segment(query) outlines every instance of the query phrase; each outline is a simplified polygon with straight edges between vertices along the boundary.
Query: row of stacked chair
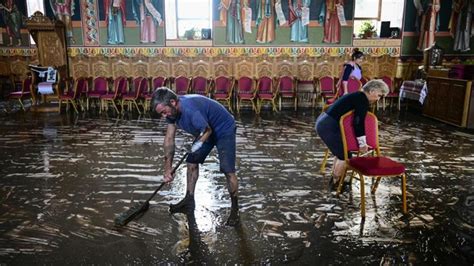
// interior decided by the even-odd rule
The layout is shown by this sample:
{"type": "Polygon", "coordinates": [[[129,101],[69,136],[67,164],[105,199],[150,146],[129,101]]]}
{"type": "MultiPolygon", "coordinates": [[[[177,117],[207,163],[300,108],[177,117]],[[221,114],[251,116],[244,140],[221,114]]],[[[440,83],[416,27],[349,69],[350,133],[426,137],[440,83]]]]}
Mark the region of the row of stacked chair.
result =
{"type": "MultiPolygon", "coordinates": [[[[336,90],[337,78],[326,76],[309,80],[300,80],[291,76],[272,77],[264,76],[258,78],[243,76],[236,79],[228,76],[221,76],[210,78],[199,76],[191,77],[179,76],[174,78],[170,77],[141,77],[129,78],[120,76],[116,78],[98,77],[63,78],[55,85],[60,105],[64,104],[72,106],[76,112],[80,110],[88,110],[93,106],[98,107],[100,112],[106,110],[111,106],[118,113],[135,108],[140,114],[149,110],[152,91],[157,88],[165,86],[171,88],[179,95],[190,94],[198,94],[212,98],[223,103],[231,110],[235,109],[239,112],[243,103],[247,101],[255,112],[259,113],[264,103],[268,102],[271,106],[273,111],[281,110],[282,100],[291,100],[295,110],[298,106],[298,98],[297,94],[298,88],[308,87],[314,95],[310,106],[315,107],[316,98],[321,98],[323,106],[327,106],[342,95],[342,90],[336,90]]],[[[10,99],[18,99],[24,110],[23,100],[36,94],[31,76],[22,81],[22,89],[10,94],[10,99]]],[[[360,90],[362,85],[369,79],[365,78],[361,81],[349,79],[349,91],[355,91],[360,90]]],[[[386,77],[382,77],[391,90],[391,94],[386,97],[399,97],[394,90],[393,79],[386,77]]]]}

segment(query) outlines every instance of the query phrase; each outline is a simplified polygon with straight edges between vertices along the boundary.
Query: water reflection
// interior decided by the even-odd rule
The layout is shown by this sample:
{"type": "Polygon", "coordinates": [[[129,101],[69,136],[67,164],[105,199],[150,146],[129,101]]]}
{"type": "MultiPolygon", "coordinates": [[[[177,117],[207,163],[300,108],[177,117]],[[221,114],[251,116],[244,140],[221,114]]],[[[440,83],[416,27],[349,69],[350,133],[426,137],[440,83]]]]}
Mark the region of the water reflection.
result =
{"type": "MultiPolygon", "coordinates": [[[[403,263],[435,263],[472,264],[474,240],[472,236],[474,225],[472,168],[474,141],[473,134],[415,116],[401,117],[385,114],[381,117],[380,130],[383,153],[405,164],[409,170],[408,189],[409,215],[401,215],[401,193],[398,180],[383,179],[375,195],[366,199],[367,218],[361,222],[359,184],[355,181],[350,191],[338,198],[327,189],[328,177],[319,173],[324,147],[313,131],[315,112],[263,113],[258,119],[251,113],[242,112],[238,118],[237,142],[241,213],[241,226],[236,228],[223,226],[230,207],[225,178],[219,171],[217,155],[214,151],[201,167],[196,189],[196,209],[192,217],[168,214],[169,204],[180,200],[185,194],[186,166],[178,168],[175,181],[161,190],[150,203],[150,209],[140,218],[117,231],[112,225],[114,217],[138,200],[145,200],[162,181],[163,139],[166,126],[162,120],[154,120],[149,117],[109,117],[91,113],[78,115],[47,115],[23,113],[0,117],[0,261],[9,264],[54,264],[58,261],[77,261],[81,264],[171,264],[187,263],[228,264],[342,264],[350,261],[356,264],[403,263]]],[[[176,162],[191,137],[178,132],[176,162]]]]}

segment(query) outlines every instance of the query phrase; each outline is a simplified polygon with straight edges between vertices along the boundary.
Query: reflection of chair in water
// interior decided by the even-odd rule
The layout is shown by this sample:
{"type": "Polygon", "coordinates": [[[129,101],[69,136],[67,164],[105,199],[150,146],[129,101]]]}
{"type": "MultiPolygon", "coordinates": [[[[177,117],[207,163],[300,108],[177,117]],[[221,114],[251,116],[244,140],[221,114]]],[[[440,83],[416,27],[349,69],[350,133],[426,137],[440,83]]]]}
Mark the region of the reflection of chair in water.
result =
{"type": "Polygon", "coordinates": [[[21,90],[13,92],[9,94],[9,99],[11,100],[13,99],[18,100],[24,112],[25,110],[25,109],[23,101],[24,99],[31,98],[32,84],[32,78],[31,76],[27,76],[22,82],[21,86],[21,90]]]}
{"type": "MultiPolygon", "coordinates": [[[[354,116],[353,111],[347,113],[340,118],[340,125],[344,151],[344,155],[347,167],[346,171],[351,170],[358,174],[360,183],[361,201],[361,216],[365,218],[365,185],[364,176],[377,178],[371,189],[371,193],[374,194],[382,177],[401,177],[402,207],[403,214],[407,214],[406,191],[406,181],[405,166],[387,157],[381,156],[380,151],[378,137],[378,121],[376,117],[373,113],[367,113],[365,120],[365,129],[367,144],[373,148],[376,156],[372,157],[357,157],[349,158],[349,152],[359,150],[358,143],[355,134],[353,124],[354,116]]],[[[337,194],[341,191],[345,173],[339,182],[337,194]]]]}

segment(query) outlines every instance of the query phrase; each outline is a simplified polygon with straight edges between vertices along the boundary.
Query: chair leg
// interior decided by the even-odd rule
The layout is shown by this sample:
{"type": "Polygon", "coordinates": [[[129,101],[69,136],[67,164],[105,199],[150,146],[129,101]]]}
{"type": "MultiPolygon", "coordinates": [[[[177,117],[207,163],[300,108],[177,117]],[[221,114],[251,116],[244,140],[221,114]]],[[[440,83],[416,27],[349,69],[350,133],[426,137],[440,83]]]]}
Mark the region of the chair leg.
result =
{"type": "Polygon", "coordinates": [[[71,105],[72,105],[75,112],[77,115],[79,113],[76,105],[72,99],[71,101],[71,105]]]}
{"type": "Polygon", "coordinates": [[[376,181],[375,182],[372,186],[371,190],[371,194],[375,194],[376,190],[377,189],[381,179],[381,177],[376,177],[376,181]]]}
{"type": "Polygon", "coordinates": [[[279,111],[281,111],[281,101],[282,101],[281,97],[279,97],[279,111]]]}
{"type": "Polygon", "coordinates": [[[407,213],[407,209],[406,194],[406,175],[407,174],[403,173],[402,178],[402,189],[401,187],[402,193],[402,210],[405,215],[407,213]]]}
{"type": "Polygon", "coordinates": [[[321,164],[320,171],[320,173],[324,174],[325,173],[325,169],[327,161],[329,154],[329,149],[326,149],[325,152],[323,160],[321,164]]]}
{"type": "Polygon", "coordinates": [[[360,183],[361,199],[361,214],[362,218],[365,218],[365,183],[364,178],[362,174],[359,174],[360,179],[360,183]]]}
{"type": "Polygon", "coordinates": [[[141,112],[139,108],[138,103],[134,100],[133,99],[132,104],[134,104],[136,108],[138,113],[139,113],[140,116],[141,114],[141,112]]]}

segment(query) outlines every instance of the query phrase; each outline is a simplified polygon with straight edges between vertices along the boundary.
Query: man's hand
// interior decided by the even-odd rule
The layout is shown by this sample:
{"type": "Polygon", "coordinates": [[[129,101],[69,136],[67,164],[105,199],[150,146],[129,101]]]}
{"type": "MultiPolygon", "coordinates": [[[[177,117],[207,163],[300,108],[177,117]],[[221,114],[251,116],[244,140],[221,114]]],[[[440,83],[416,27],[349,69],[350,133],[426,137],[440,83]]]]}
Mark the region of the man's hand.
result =
{"type": "Polygon", "coordinates": [[[193,153],[200,149],[202,147],[203,143],[202,141],[197,141],[192,145],[191,152],[192,153],[193,153]]]}
{"type": "Polygon", "coordinates": [[[164,181],[165,183],[169,183],[173,181],[174,180],[174,176],[171,171],[172,170],[165,170],[164,177],[164,181]]]}

